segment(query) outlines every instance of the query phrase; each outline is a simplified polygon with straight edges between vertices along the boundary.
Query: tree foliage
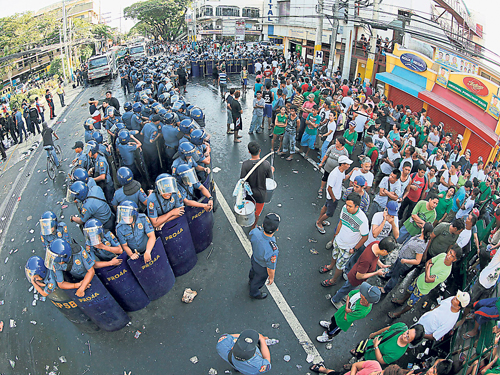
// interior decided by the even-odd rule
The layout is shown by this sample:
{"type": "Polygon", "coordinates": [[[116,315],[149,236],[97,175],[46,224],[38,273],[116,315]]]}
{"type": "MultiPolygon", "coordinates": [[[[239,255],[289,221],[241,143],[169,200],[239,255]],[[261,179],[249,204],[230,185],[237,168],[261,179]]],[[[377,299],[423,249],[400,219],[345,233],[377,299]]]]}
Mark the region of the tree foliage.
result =
{"type": "Polygon", "coordinates": [[[147,0],[135,3],[124,9],[124,17],[139,20],[139,25],[134,29],[150,33],[156,40],[160,37],[169,41],[173,40],[180,35],[185,24],[185,15],[191,0],[147,0]]]}

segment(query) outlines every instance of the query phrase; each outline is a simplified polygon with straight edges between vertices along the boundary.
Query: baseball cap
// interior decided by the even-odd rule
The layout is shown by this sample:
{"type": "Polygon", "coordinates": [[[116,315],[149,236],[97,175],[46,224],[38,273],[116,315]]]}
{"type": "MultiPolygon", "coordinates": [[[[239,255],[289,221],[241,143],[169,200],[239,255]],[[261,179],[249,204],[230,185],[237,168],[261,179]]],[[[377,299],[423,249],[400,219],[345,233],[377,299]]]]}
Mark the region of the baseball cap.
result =
{"type": "Polygon", "coordinates": [[[253,357],[255,353],[257,345],[259,341],[259,334],[257,331],[250,329],[246,329],[241,333],[236,342],[232,350],[233,355],[236,359],[241,361],[245,361],[253,357]]]}
{"type": "Polygon", "coordinates": [[[341,164],[345,164],[345,163],[349,164],[349,165],[353,163],[352,159],[351,161],[347,156],[344,155],[341,155],[338,160],[338,163],[341,164]]]}
{"type": "Polygon", "coordinates": [[[363,176],[359,175],[353,180],[355,181],[357,185],[362,186],[363,186],[363,187],[367,185],[366,179],[363,176]]]}
{"type": "Polygon", "coordinates": [[[82,141],[76,141],[74,147],[73,145],[72,149],[81,148],[83,149],[84,147],[84,145],[82,141]]]}
{"type": "Polygon", "coordinates": [[[152,121],[153,122],[160,121],[161,119],[159,114],[155,114],[154,116],[153,114],[152,121]]]}
{"type": "Polygon", "coordinates": [[[377,286],[373,286],[371,285],[367,282],[363,282],[360,287],[360,293],[366,298],[369,303],[378,303],[381,297],[381,290],[377,286]]]}
{"type": "Polygon", "coordinates": [[[387,210],[387,213],[392,216],[397,216],[398,214],[398,204],[394,201],[389,201],[386,206],[387,210]]]}
{"type": "Polygon", "coordinates": [[[274,233],[279,227],[280,220],[280,216],[278,214],[274,213],[268,213],[264,219],[263,224],[263,228],[266,233],[274,233]]]}
{"type": "Polygon", "coordinates": [[[406,111],[407,113],[411,113],[411,109],[407,109],[406,111]]]}
{"type": "Polygon", "coordinates": [[[468,305],[470,301],[470,297],[469,293],[458,290],[456,297],[461,304],[462,307],[464,308],[468,305]]]}
{"type": "Polygon", "coordinates": [[[481,216],[480,215],[480,211],[476,208],[473,208],[471,212],[472,213],[477,217],[481,216]]]}

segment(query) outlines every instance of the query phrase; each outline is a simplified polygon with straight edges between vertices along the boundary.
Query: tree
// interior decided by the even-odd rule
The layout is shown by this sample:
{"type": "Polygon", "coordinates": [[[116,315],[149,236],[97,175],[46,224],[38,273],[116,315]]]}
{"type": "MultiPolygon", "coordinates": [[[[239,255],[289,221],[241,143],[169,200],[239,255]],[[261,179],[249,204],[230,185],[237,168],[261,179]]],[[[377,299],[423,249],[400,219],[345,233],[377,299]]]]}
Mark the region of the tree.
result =
{"type": "Polygon", "coordinates": [[[165,40],[173,40],[180,35],[185,24],[185,15],[192,0],[147,0],[135,3],[124,9],[124,14],[125,18],[134,19],[138,20],[141,24],[140,28],[144,31],[146,31],[153,35],[156,40],[160,36],[165,40]]]}

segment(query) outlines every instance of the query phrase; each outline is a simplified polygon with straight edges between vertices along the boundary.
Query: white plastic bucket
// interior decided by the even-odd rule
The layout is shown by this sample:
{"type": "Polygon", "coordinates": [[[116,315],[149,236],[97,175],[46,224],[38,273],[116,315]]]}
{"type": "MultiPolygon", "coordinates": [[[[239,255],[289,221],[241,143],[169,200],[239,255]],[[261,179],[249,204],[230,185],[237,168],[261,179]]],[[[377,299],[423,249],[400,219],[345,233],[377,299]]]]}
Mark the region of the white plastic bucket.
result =
{"type": "Polygon", "coordinates": [[[253,225],[255,221],[255,207],[256,209],[254,202],[250,201],[245,201],[243,208],[240,209],[239,210],[235,204],[234,209],[236,216],[237,222],[240,226],[245,227],[249,227],[253,225]]]}
{"type": "Polygon", "coordinates": [[[266,178],[266,196],[265,203],[270,203],[272,199],[273,193],[277,186],[277,184],[275,180],[268,178],[266,178]]]}

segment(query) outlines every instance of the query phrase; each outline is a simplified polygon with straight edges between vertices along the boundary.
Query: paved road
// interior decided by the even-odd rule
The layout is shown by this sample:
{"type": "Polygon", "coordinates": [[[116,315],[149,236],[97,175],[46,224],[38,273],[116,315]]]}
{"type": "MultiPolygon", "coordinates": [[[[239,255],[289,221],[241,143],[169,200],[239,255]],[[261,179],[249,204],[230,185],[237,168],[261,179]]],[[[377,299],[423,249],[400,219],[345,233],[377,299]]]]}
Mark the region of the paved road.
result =
{"type": "MultiPolygon", "coordinates": [[[[250,327],[281,342],[271,348],[273,374],[307,373],[306,352],[295,335],[303,329],[312,340],[322,358],[332,367],[337,369],[350,358],[348,350],[369,333],[390,323],[386,313],[392,306],[388,298],[380,303],[368,317],[335,339],[331,351],[314,340],[322,331],[317,321],[329,318],[335,310],[326,296],[334,293],[337,287],[326,289],[318,285],[325,277],[317,272],[320,266],[329,262],[330,254],[324,247],[333,234],[333,227],[328,228],[326,235],[320,235],[313,226],[323,202],[317,199],[316,194],[320,181],[320,173],[304,159],[290,162],[278,157],[274,162],[278,187],[271,203],[265,207],[264,213],[275,211],[281,215],[282,223],[277,238],[280,253],[275,283],[283,297],[279,305],[271,298],[261,301],[251,300],[248,296],[247,274],[249,267],[249,258],[224,211],[220,209],[216,211],[213,246],[198,255],[198,263],[192,271],[176,280],[174,288],[165,296],[140,311],[129,314],[131,325],[118,332],[86,334],[81,332],[47,301],[32,306],[33,297],[23,271],[24,262],[33,254],[44,255],[37,220],[45,210],[51,209],[65,221],[77,210],[71,205],[63,210],[59,204],[65,194],[65,173],[59,174],[55,182],[45,181],[45,154],[40,149],[33,157],[39,159],[17,206],[0,252],[0,299],[5,301],[0,311],[5,327],[0,336],[0,374],[46,374],[56,366],[61,374],[119,374],[130,371],[134,374],[207,374],[210,368],[215,368],[220,374],[230,367],[215,352],[217,338],[224,332],[234,333],[250,327]],[[181,303],[182,291],[188,286],[199,293],[192,304],[181,303]],[[9,319],[17,321],[17,327],[9,328],[9,319]],[[198,364],[192,364],[189,359],[198,356],[198,364]],[[137,340],[133,335],[138,329],[142,334],[137,340]],[[9,360],[15,361],[15,369],[10,368],[9,360]],[[285,355],[292,357],[288,363],[282,359],[285,355]],[[318,255],[311,254],[311,249],[317,249],[318,255]],[[9,255],[12,248],[20,251],[9,255]],[[68,362],[59,362],[62,355],[68,362]],[[272,328],[272,324],[279,324],[279,328],[272,328]]],[[[205,110],[208,130],[213,136],[213,166],[221,169],[214,175],[217,185],[231,208],[234,204],[232,191],[239,175],[240,163],[249,157],[246,146],[251,139],[259,140],[264,151],[270,149],[270,139],[264,134],[251,136],[247,134],[251,115],[251,96],[243,100],[243,142],[236,146],[226,133],[225,110],[218,97],[203,81],[190,83],[187,98],[205,110]]],[[[68,120],[57,129],[65,160],[61,171],[66,171],[74,154],[71,148],[75,140],[83,139],[83,122],[88,116],[87,101],[89,97],[103,98],[108,87],[114,90],[121,104],[125,101],[117,81],[86,89],[76,100],[65,115],[68,120]]],[[[13,168],[0,178],[0,193],[4,198],[10,183],[17,177],[18,169],[13,168]]],[[[70,234],[79,241],[83,240],[77,227],[70,224],[70,234]]],[[[413,315],[408,314],[403,321],[411,324],[413,315]]],[[[402,362],[409,362],[409,355],[402,362]]]]}

